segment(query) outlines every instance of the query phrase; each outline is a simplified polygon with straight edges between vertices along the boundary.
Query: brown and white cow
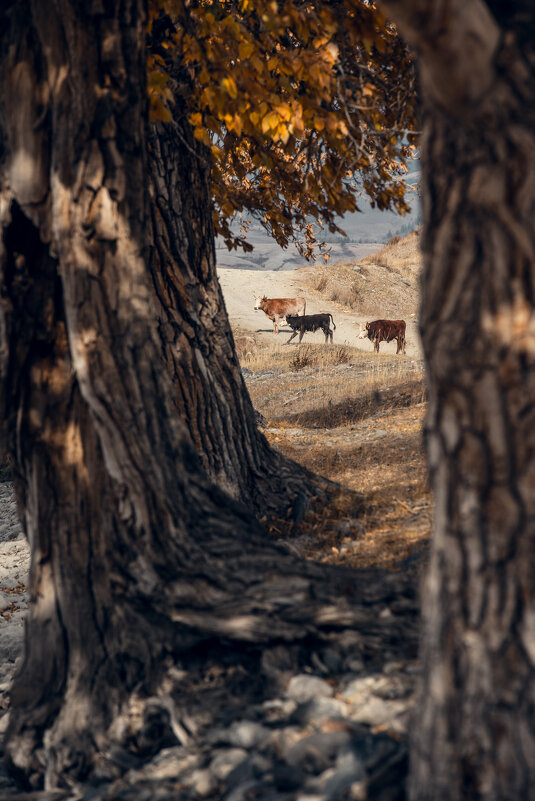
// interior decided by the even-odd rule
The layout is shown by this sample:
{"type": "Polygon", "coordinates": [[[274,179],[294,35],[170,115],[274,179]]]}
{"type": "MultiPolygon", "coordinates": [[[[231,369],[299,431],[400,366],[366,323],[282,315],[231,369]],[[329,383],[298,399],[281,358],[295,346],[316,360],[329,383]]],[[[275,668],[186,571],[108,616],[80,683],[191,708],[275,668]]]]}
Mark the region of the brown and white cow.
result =
{"type": "Polygon", "coordinates": [[[288,298],[278,298],[268,299],[266,296],[260,297],[255,296],[255,302],[254,309],[263,311],[274,323],[274,333],[278,335],[278,323],[287,317],[287,315],[304,315],[306,307],[306,301],[304,297],[288,298]]]}
{"type": "Polygon", "coordinates": [[[379,352],[379,345],[381,341],[390,342],[395,339],[397,340],[397,355],[401,352],[405,354],[406,340],[405,336],[406,328],[406,324],[404,320],[376,320],[369,323],[361,323],[359,337],[359,339],[368,338],[374,345],[375,352],[379,352]]]}

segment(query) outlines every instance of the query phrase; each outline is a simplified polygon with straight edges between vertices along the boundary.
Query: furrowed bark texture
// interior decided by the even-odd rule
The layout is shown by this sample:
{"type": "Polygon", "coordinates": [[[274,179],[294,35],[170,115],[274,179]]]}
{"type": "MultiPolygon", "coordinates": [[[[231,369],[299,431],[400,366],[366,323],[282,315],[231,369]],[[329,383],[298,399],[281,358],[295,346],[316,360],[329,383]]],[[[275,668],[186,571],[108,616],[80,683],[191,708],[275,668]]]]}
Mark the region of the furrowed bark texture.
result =
{"type": "Polygon", "coordinates": [[[158,318],[162,348],[175,389],[178,413],[186,423],[205,470],[222,489],[249,505],[259,516],[269,512],[283,517],[308,484],[308,494],[320,489],[320,483],[296,464],[285,459],[270,447],[257,427],[255,414],[240,371],[233,344],[233,339],[215,267],[214,240],[208,188],[208,155],[194,137],[185,117],[187,113],[177,96],[173,124],[151,126],[149,141],[149,169],[153,239],[149,267],[159,303],[158,318]]]}
{"type": "MultiPolygon", "coordinates": [[[[153,131],[151,161],[147,164],[144,4],[139,0],[87,4],[58,0],[5,2],[0,9],[0,279],[0,422],[15,464],[15,480],[24,526],[31,545],[31,608],[27,621],[25,659],[13,685],[6,751],[11,768],[27,786],[53,788],[88,778],[116,777],[106,752],[114,744],[136,749],[148,701],[164,697],[168,709],[174,666],[179,657],[186,666],[194,650],[206,642],[239,658],[249,649],[260,665],[263,648],[321,636],[347,626],[357,626],[363,641],[399,643],[407,634],[397,621],[366,614],[365,607],[383,608],[399,591],[403,579],[361,575],[302,563],[268,542],[250,513],[207,479],[187,428],[177,414],[177,382],[191,409],[198,409],[211,390],[217,390],[217,407],[203,411],[217,435],[238,436],[231,405],[242,410],[246,423],[244,452],[255,436],[250,425],[251,412],[222,319],[223,306],[213,272],[213,252],[203,242],[210,230],[210,206],[200,194],[204,180],[182,164],[159,173],[167,139],[153,131]],[[219,357],[224,364],[222,386],[214,388],[209,367],[219,357]]],[[[228,468],[207,457],[212,473],[228,468]]]]}
{"type": "Polygon", "coordinates": [[[223,490],[250,506],[257,516],[270,515],[281,517],[292,512],[296,502],[317,493],[324,495],[334,488],[270,447],[258,428],[255,413],[243,380],[234,347],[232,334],[216,272],[209,178],[210,174],[209,151],[195,139],[188,121],[187,97],[191,91],[191,77],[178,58],[161,46],[161,38],[172,24],[168,16],[154,21],[151,32],[151,49],[167,62],[174,98],[172,124],[153,124],[148,132],[148,171],[151,231],[148,265],[156,295],[158,326],[162,349],[174,386],[177,411],[186,424],[206,472],[223,490]]]}
{"type": "Polygon", "coordinates": [[[389,2],[382,3],[418,52],[423,98],[424,134],[422,144],[424,224],[421,329],[429,380],[429,406],[426,424],[427,449],[436,504],[431,563],[424,592],[423,681],[418,712],[413,731],[411,798],[416,801],[535,798],[535,573],[535,227],[535,73],[534,40],[525,31],[535,31],[535,11],[524,3],[472,2],[389,2]]]}

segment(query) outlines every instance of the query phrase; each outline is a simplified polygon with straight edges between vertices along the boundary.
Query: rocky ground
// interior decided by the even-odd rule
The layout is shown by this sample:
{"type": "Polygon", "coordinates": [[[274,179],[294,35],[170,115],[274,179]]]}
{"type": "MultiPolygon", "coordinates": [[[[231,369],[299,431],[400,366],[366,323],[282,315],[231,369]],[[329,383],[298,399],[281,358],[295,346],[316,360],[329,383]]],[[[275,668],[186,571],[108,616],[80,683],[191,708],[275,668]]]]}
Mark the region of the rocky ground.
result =
{"type": "MultiPolygon", "coordinates": [[[[362,629],[345,631],[322,643],[311,643],[308,649],[277,646],[262,656],[263,682],[253,682],[241,673],[243,667],[208,663],[191,671],[177,670],[187,699],[179,714],[177,704],[167,699],[154,712],[154,719],[147,722],[147,753],[135,755],[118,749],[103,757],[102,782],[57,792],[25,793],[0,771],[0,798],[4,801],[75,801],[184,801],[203,798],[230,801],[402,801],[405,797],[405,779],[407,771],[407,738],[419,664],[417,658],[417,593],[419,553],[405,561],[403,574],[414,578],[389,603],[362,609],[362,629]],[[151,755],[152,732],[163,727],[168,728],[167,747],[151,755]],[[194,712],[196,700],[213,698],[210,722],[194,712]],[[229,686],[239,687],[240,703],[227,691],[229,686]],[[381,627],[391,635],[381,637],[381,627]]],[[[23,648],[23,620],[27,607],[28,548],[18,522],[12,484],[0,483],[0,549],[2,556],[0,572],[0,731],[7,725],[9,685],[23,648]]]]}

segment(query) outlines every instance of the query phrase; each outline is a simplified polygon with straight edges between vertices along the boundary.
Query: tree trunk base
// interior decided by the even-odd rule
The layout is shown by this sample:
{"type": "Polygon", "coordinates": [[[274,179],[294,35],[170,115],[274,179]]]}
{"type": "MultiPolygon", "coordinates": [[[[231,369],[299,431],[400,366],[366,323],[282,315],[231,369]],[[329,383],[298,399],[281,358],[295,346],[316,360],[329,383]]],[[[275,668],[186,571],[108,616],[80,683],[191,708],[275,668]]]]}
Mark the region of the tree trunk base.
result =
{"type": "MultiPolygon", "coordinates": [[[[362,661],[364,673],[377,674],[386,662],[415,659],[417,650],[418,622],[414,575],[349,571],[310,563],[294,564],[274,587],[271,570],[263,586],[257,585],[247,598],[228,600],[214,614],[197,609],[187,617],[196,617],[198,626],[169,625],[152,613],[152,629],[145,629],[156,664],[149,682],[123,677],[124,686],[117,675],[117,655],[108,670],[99,665],[100,680],[94,679],[94,689],[83,694],[71,675],[62,696],[29,699],[26,708],[21,704],[21,691],[29,691],[24,667],[15,681],[13,693],[16,705],[7,734],[7,763],[11,776],[28,789],[79,791],[83,785],[115,782],[129,770],[140,770],[161,751],[168,748],[199,749],[211,730],[272,699],[282,699],[290,677],[306,673],[324,675],[334,683],[350,671],[355,659],[362,661]],[[172,649],[173,632],[177,641],[193,643],[190,648],[172,649]]],[[[168,603],[169,618],[186,616],[177,604],[175,614],[168,603]]],[[[115,798],[109,787],[103,798],[115,798]]],[[[284,553],[281,562],[292,558],[284,553]]]]}

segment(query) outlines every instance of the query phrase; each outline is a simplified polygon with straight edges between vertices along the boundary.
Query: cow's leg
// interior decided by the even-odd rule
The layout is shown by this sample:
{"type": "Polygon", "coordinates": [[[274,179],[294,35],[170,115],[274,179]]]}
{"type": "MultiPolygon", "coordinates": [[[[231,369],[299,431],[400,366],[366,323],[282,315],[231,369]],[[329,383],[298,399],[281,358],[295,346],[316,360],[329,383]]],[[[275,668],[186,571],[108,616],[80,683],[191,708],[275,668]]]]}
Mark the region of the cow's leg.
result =
{"type": "Polygon", "coordinates": [[[295,329],[289,339],[286,343],[287,344],[289,344],[293,338],[297,335],[297,330],[295,329]]]}
{"type": "Polygon", "coordinates": [[[374,348],[375,352],[379,353],[379,347],[380,341],[378,337],[377,336],[374,342],[374,348]]]}
{"type": "Polygon", "coordinates": [[[274,327],[274,334],[278,334],[279,333],[278,326],[278,317],[274,317],[273,319],[274,327]]]}
{"type": "Polygon", "coordinates": [[[305,327],[303,326],[302,325],[300,329],[299,344],[300,344],[304,335],[305,331],[305,327]]]}

